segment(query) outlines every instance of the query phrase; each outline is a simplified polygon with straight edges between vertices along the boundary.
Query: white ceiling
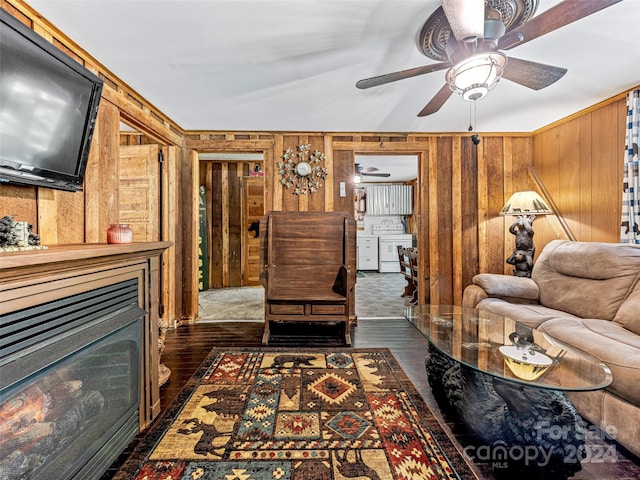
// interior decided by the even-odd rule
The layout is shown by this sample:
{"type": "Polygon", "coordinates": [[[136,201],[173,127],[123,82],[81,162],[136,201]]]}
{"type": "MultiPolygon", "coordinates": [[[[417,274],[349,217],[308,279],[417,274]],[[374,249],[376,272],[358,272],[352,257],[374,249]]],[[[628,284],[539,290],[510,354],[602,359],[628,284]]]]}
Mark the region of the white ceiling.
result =
{"type": "MultiPolygon", "coordinates": [[[[27,0],[29,4],[120,78],[186,130],[221,130],[343,132],[465,132],[470,122],[470,105],[455,95],[434,115],[418,119],[417,114],[444,83],[444,70],[361,91],[354,86],[357,80],[436,62],[420,53],[415,43],[419,29],[440,3],[433,0],[27,0]]],[[[476,130],[483,132],[530,132],[640,84],[640,0],[625,1],[506,52],[515,57],[568,68],[568,72],[558,83],[537,92],[505,80],[477,104],[476,130]]],[[[555,4],[558,0],[541,0],[538,13],[555,4]]]]}
{"type": "Polygon", "coordinates": [[[390,177],[381,177],[366,175],[362,176],[362,183],[401,183],[410,181],[417,178],[418,168],[418,159],[417,155],[355,155],[355,163],[360,165],[364,168],[371,167],[379,169],[374,173],[389,173],[390,177]]]}

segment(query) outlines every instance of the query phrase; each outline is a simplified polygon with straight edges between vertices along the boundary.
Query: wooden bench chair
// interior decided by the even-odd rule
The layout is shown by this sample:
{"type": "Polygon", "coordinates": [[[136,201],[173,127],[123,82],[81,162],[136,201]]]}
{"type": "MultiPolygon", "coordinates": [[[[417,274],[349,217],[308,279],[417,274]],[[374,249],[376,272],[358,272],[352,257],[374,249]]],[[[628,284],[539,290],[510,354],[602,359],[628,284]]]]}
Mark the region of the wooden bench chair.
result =
{"type": "Polygon", "coordinates": [[[414,277],[412,272],[410,260],[410,254],[411,248],[398,245],[397,247],[399,263],[400,263],[400,271],[406,279],[407,283],[401,297],[406,297],[410,296],[413,297],[416,286],[414,281],[414,277]]]}
{"type": "Polygon", "coordinates": [[[409,248],[409,256],[410,268],[414,289],[412,293],[412,298],[411,302],[414,304],[418,304],[418,284],[419,280],[418,273],[418,253],[417,248],[409,248]]]}
{"type": "Polygon", "coordinates": [[[355,260],[355,221],[351,215],[343,212],[272,212],[263,217],[261,229],[261,267],[260,280],[265,289],[265,325],[262,343],[268,345],[271,334],[271,323],[299,322],[344,324],[344,339],[346,345],[351,345],[349,326],[351,306],[354,293],[356,271],[355,260]]]}

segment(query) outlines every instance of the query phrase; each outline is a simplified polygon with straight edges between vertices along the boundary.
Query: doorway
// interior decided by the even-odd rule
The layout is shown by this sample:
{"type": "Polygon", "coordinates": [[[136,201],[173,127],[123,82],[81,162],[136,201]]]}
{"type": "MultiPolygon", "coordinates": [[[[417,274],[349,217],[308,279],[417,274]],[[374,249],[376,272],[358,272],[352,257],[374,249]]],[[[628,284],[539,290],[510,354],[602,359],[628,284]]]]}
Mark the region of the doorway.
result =
{"type": "Polygon", "coordinates": [[[207,320],[227,320],[254,319],[257,313],[247,310],[258,304],[255,300],[263,295],[259,279],[259,251],[260,241],[259,222],[264,213],[264,178],[263,167],[264,157],[262,152],[233,152],[229,153],[199,153],[200,200],[200,230],[198,238],[199,254],[199,318],[207,320]]]}
{"type": "Polygon", "coordinates": [[[393,244],[393,239],[397,237],[399,246],[418,247],[418,224],[413,214],[415,191],[418,185],[419,156],[415,154],[356,154],[354,158],[355,204],[355,215],[357,223],[358,267],[356,290],[356,315],[360,318],[394,318],[402,316],[405,308],[411,304],[411,296],[405,296],[407,282],[400,270],[399,260],[390,267],[388,262],[380,263],[382,238],[387,253],[387,246],[393,244]],[[381,209],[380,205],[401,200],[405,203],[402,207],[381,209]],[[411,192],[410,198],[406,198],[407,192],[411,192]],[[396,196],[402,197],[396,200],[396,196]]]}

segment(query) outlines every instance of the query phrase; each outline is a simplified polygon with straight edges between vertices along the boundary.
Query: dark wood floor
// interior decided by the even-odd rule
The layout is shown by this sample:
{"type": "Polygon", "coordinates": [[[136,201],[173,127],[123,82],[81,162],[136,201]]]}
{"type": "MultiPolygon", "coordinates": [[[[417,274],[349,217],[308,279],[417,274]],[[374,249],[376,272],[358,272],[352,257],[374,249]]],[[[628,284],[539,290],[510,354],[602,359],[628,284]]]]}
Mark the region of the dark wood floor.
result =
{"type": "MultiPolygon", "coordinates": [[[[247,322],[222,322],[218,323],[204,323],[183,326],[168,332],[166,339],[166,348],[161,361],[172,370],[171,378],[161,389],[161,406],[163,411],[171,403],[183,386],[200,365],[211,349],[215,347],[255,347],[261,345],[263,327],[261,323],[247,322]]],[[[431,393],[427,380],[424,361],[427,350],[426,340],[413,326],[403,319],[362,319],[352,330],[353,348],[372,348],[385,347],[390,349],[446,431],[453,437],[461,452],[468,443],[468,438],[458,434],[460,426],[443,417],[431,393]]],[[[583,480],[625,480],[640,479],[640,461],[616,444],[615,449],[616,458],[603,462],[589,462],[583,464],[583,469],[571,478],[583,480]]],[[[479,478],[494,479],[502,478],[500,470],[493,470],[488,463],[473,466],[479,478]]],[[[125,459],[137,442],[137,439],[104,476],[104,480],[111,478],[115,470],[125,459]]]]}

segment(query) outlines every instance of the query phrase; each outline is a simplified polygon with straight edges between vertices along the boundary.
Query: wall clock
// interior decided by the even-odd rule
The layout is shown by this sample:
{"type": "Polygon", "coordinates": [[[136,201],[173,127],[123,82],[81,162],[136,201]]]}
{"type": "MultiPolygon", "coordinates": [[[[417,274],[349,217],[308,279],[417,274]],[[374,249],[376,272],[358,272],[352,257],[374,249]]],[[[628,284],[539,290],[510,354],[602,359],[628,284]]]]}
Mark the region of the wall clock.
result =
{"type": "Polygon", "coordinates": [[[312,168],[308,162],[304,161],[300,161],[296,163],[295,168],[296,175],[303,177],[309,175],[311,172],[311,168],[312,168]]]}
{"type": "Polygon", "coordinates": [[[315,193],[322,185],[320,181],[327,178],[327,168],[321,164],[325,158],[325,154],[317,150],[310,152],[311,144],[299,144],[295,150],[292,148],[287,148],[282,155],[282,162],[277,162],[278,172],[281,178],[280,182],[288,189],[293,189],[292,194],[301,195],[315,193]]]}

